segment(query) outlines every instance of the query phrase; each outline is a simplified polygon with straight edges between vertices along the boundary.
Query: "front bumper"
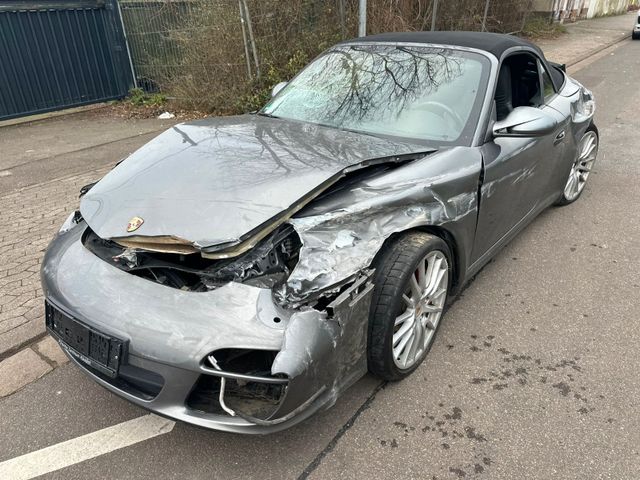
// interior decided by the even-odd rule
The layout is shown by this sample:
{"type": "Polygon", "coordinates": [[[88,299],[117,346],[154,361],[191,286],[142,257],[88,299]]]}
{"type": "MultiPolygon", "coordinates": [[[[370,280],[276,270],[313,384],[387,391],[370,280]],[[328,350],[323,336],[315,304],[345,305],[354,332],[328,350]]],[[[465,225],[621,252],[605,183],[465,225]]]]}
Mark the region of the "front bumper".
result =
{"type": "Polygon", "coordinates": [[[82,368],[97,382],[114,393],[144,408],[165,416],[208,428],[245,433],[267,433],[284,429],[333,404],[339,393],[366,373],[366,330],[372,287],[368,279],[340,295],[325,312],[284,309],[274,302],[270,290],[232,282],[209,292],[191,292],[174,289],[122,271],[94,255],[82,245],[81,238],[86,224],[82,223],[55,237],[44,258],[41,275],[45,297],[52,306],[92,328],[128,342],[128,354],[124,362],[129,373],[144,374],[156,388],[141,392],[122,378],[112,379],[93,369],[63,343],[62,347],[74,363],[82,368]],[[272,416],[259,422],[227,414],[214,414],[192,407],[186,400],[204,375],[217,376],[204,361],[210,353],[225,349],[269,350],[277,352],[271,373],[288,379],[284,395],[272,416]]]}

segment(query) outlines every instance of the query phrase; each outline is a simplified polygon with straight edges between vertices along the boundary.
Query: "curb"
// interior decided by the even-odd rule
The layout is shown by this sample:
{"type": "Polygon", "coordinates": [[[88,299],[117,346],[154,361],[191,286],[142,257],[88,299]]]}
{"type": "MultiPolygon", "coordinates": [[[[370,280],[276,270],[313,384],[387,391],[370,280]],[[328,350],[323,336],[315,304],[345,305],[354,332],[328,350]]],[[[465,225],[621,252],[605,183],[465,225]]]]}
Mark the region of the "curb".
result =
{"type": "Polygon", "coordinates": [[[100,103],[63,109],[44,113],[36,114],[0,121],[0,128],[47,120],[53,118],[87,112],[104,108],[108,106],[108,103],[102,102],[100,103]]]}
{"type": "Polygon", "coordinates": [[[579,56],[578,58],[571,61],[566,64],[567,67],[571,67],[606,49],[611,47],[628,39],[631,38],[631,34],[628,33],[618,38],[588,52],[579,56]]]}
{"type": "Polygon", "coordinates": [[[46,332],[42,332],[13,346],[0,353],[0,362],[1,362],[9,358],[23,350],[31,347],[42,340],[47,337],[48,334],[46,332]]]}
{"type": "Polygon", "coordinates": [[[0,361],[0,399],[8,397],[53,371],[58,367],[67,363],[68,359],[53,337],[47,336],[37,341],[33,341],[29,346],[0,361]]]}

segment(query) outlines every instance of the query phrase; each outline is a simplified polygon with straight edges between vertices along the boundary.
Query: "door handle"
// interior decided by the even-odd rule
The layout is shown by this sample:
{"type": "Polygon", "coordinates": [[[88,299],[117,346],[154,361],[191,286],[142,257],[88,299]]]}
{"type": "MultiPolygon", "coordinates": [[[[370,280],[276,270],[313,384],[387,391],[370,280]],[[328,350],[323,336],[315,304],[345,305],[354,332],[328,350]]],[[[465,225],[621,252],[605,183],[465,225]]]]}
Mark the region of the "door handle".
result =
{"type": "Polygon", "coordinates": [[[554,145],[556,145],[563,141],[566,135],[565,130],[562,130],[561,132],[557,134],[554,141],[554,145]]]}

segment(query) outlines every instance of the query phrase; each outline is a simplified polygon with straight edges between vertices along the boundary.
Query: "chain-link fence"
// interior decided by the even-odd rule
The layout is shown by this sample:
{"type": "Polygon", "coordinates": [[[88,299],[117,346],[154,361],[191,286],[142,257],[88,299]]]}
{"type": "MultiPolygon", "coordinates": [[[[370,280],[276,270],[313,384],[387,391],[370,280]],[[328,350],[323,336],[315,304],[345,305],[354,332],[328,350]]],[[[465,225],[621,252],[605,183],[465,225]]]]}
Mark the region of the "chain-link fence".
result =
{"type": "Polygon", "coordinates": [[[161,91],[190,107],[217,113],[229,113],[250,110],[263,104],[272,85],[293,75],[313,57],[336,42],[357,36],[360,17],[360,6],[366,3],[366,30],[368,34],[390,31],[448,30],[485,30],[511,34],[521,30],[532,7],[532,0],[362,0],[181,0],[120,0],[120,6],[139,86],[149,91],[161,91]]]}

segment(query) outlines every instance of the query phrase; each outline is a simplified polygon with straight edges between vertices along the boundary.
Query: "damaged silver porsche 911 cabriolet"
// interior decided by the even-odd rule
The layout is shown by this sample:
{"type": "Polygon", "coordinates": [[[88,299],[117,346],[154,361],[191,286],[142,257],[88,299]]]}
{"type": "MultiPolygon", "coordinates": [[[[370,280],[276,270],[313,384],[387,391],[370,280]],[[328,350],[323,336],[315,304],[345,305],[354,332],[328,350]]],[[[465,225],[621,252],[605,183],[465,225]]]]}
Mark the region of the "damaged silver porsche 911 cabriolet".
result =
{"type": "Polygon", "coordinates": [[[123,398],[163,415],[209,428],[248,433],[264,433],[286,428],[333,404],[340,393],[368,371],[387,381],[405,378],[421,364],[432,345],[445,308],[460,289],[500,248],[547,206],[574,202],[582,193],[598,150],[598,132],[592,120],[595,108],[593,95],[528,42],[509,36],[484,33],[420,32],[376,35],[342,43],[323,53],[286,85],[278,85],[270,102],[257,114],[203,120],[176,125],[125,159],[96,184],[82,188],[79,210],[71,214],[49,246],[42,268],[47,327],[71,359],[96,381],[123,398]]]}

